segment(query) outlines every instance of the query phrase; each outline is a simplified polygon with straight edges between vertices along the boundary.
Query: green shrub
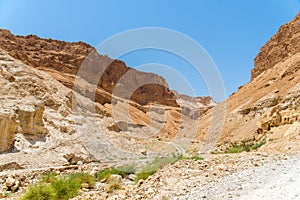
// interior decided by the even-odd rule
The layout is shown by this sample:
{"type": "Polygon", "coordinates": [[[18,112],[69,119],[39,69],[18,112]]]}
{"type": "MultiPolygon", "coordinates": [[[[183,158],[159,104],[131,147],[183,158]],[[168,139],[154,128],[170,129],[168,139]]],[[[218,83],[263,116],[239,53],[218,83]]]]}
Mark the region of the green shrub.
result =
{"type": "Polygon", "coordinates": [[[259,148],[265,144],[266,144],[266,141],[264,140],[257,143],[255,143],[251,146],[251,150],[255,150],[259,148]]]}
{"type": "Polygon", "coordinates": [[[88,183],[90,187],[93,187],[95,183],[95,178],[88,174],[80,173],[74,173],[67,176],[61,177],[57,177],[55,173],[48,173],[43,176],[43,177],[41,181],[38,185],[31,186],[27,191],[21,198],[21,200],[66,200],[74,197],[77,196],[77,195],[82,183],[88,183]]]}
{"type": "Polygon", "coordinates": [[[225,153],[238,153],[245,152],[243,151],[249,152],[253,150],[255,150],[259,148],[265,144],[267,142],[264,140],[259,142],[251,141],[247,140],[249,141],[242,141],[240,144],[234,143],[231,144],[231,147],[227,148],[225,151],[225,153]]]}
{"type": "Polygon", "coordinates": [[[114,192],[112,191],[116,190],[122,189],[122,183],[118,181],[115,179],[108,178],[107,184],[105,188],[105,191],[109,193],[114,192]]]}
{"type": "Polygon", "coordinates": [[[101,170],[97,173],[97,179],[101,180],[104,179],[108,179],[112,174],[116,174],[122,176],[122,178],[126,178],[128,175],[133,174],[136,172],[135,164],[134,163],[114,168],[110,168],[101,170]]]}
{"type": "Polygon", "coordinates": [[[144,169],[141,171],[137,173],[136,174],[136,178],[135,182],[137,182],[141,179],[145,180],[149,178],[148,177],[156,173],[158,169],[152,168],[153,169],[148,170],[150,169],[144,169]]]}
{"type": "Polygon", "coordinates": [[[104,169],[99,171],[97,174],[97,179],[101,180],[103,179],[107,179],[113,174],[117,174],[122,176],[123,178],[125,175],[125,173],[114,168],[107,168],[109,169],[104,169]]]}
{"type": "Polygon", "coordinates": [[[53,188],[49,185],[44,184],[40,184],[40,185],[31,186],[27,191],[20,199],[23,200],[53,200],[57,199],[56,194],[56,193],[53,188]]]}
{"type": "Polygon", "coordinates": [[[51,186],[54,190],[56,194],[57,199],[63,200],[67,200],[70,198],[77,196],[79,190],[81,186],[81,182],[77,179],[62,178],[62,179],[55,180],[55,181],[51,183],[51,186]]]}
{"type": "Polygon", "coordinates": [[[137,173],[136,174],[136,178],[135,182],[137,182],[141,179],[142,179],[146,180],[147,178],[155,173],[160,169],[169,164],[172,164],[183,158],[181,154],[178,155],[174,154],[170,157],[157,157],[148,165],[143,168],[137,173]]]}
{"type": "Polygon", "coordinates": [[[188,157],[182,157],[181,160],[203,160],[205,159],[199,156],[195,155],[194,156],[188,157]]]}
{"type": "Polygon", "coordinates": [[[125,176],[127,176],[131,174],[135,174],[136,170],[136,165],[135,163],[131,163],[124,166],[114,168],[119,171],[122,171],[125,176]]]}
{"type": "Polygon", "coordinates": [[[56,180],[57,178],[57,174],[54,172],[51,172],[44,174],[42,178],[41,182],[48,183],[50,183],[56,180]]]}
{"type": "Polygon", "coordinates": [[[225,153],[240,153],[246,150],[241,146],[236,145],[232,145],[232,147],[226,149],[225,153]]]}
{"type": "Polygon", "coordinates": [[[9,191],[6,191],[4,194],[5,197],[9,197],[13,195],[13,192],[9,191]]]}
{"type": "Polygon", "coordinates": [[[93,187],[95,184],[96,179],[92,176],[91,175],[80,172],[78,173],[70,174],[69,177],[70,181],[72,181],[79,182],[80,184],[84,183],[88,183],[90,187],[93,187]]]}

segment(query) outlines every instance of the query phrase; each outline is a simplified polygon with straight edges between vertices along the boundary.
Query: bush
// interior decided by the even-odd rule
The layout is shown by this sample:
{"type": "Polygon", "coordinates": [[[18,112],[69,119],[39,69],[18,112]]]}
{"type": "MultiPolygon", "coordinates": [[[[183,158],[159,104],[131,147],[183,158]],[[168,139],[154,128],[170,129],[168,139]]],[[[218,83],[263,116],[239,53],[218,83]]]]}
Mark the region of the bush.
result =
{"type": "Polygon", "coordinates": [[[104,179],[108,179],[112,174],[116,174],[122,176],[122,178],[126,178],[128,175],[133,174],[136,172],[135,164],[134,163],[123,166],[114,168],[110,168],[101,170],[97,173],[97,177],[99,180],[104,179]]]}
{"type": "Polygon", "coordinates": [[[145,180],[149,178],[148,177],[156,173],[157,171],[157,169],[154,169],[154,168],[150,170],[148,169],[144,170],[146,169],[144,169],[141,171],[137,173],[136,174],[136,178],[135,182],[137,182],[141,179],[145,180]]]}
{"type": "Polygon", "coordinates": [[[58,175],[54,172],[50,172],[45,174],[44,174],[42,178],[42,181],[40,182],[49,183],[50,183],[56,180],[58,178],[56,176],[58,175]]]}
{"type": "Polygon", "coordinates": [[[131,163],[124,166],[114,168],[119,171],[122,171],[125,176],[127,176],[131,174],[135,174],[136,170],[136,165],[135,163],[131,163]]]}
{"type": "Polygon", "coordinates": [[[76,173],[69,175],[69,179],[72,181],[79,182],[80,184],[84,183],[88,183],[90,187],[93,187],[95,185],[96,179],[92,176],[91,175],[80,172],[81,173],[76,173]]]}
{"type": "Polygon", "coordinates": [[[82,183],[88,183],[90,187],[93,187],[95,183],[95,178],[88,174],[81,173],[77,173],[71,174],[70,175],[58,178],[55,173],[50,172],[52,173],[49,173],[44,175],[42,180],[41,180],[40,184],[32,186],[26,192],[21,199],[22,200],[55,200],[57,199],[62,200],[66,200],[74,197],[77,196],[77,195],[82,183]]]}
{"type": "Polygon", "coordinates": [[[195,155],[196,156],[186,157],[182,157],[181,160],[203,160],[205,159],[199,156],[195,155]]]}
{"type": "Polygon", "coordinates": [[[121,182],[118,180],[110,177],[109,179],[108,177],[106,188],[105,186],[105,191],[109,193],[114,191],[115,190],[122,189],[122,182],[121,182]]]}
{"type": "Polygon", "coordinates": [[[104,169],[99,171],[97,174],[97,179],[101,180],[103,179],[107,179],[113,174],[117,174],[123,176],[121,177],[125,176],[125,173],[114,168],[107,168],[109,169],[104,169]]]}
{"type": "Polygon", "coordinates": [[[239,145],[232,144],[232,147],[226,149],[225,153],[240,153],[246,150],[241,146],[239,145]]]}
{"type": "Polygon", "coordinates": [[[259,142],[251,141],[247,140],[249,141],[242,141],[241,144],[233,143],[232,142],[231,147],[227,148],[225,151],[225,153],[238,153],[245,152],[243,151],[249,152],[253,150],[255,150],[259,148],[265,144],[267,142],[264,140],[259,142]]]}
{"type": "Polygon", "coordinates": [[[57,199],[56,194],[56,193],[53,188],[49,185],[44,184],[40,184],[40,185],[31,186],[27,191],[20,199],[23,200],[53,200],[57,199]]]}
{"type": "Polygon", "coordinates": [[[75,179],[62,178],[62,179],[55,180],[55,181],[51,183],[51,186],[54,190],[56,194],[57,199],[63,200],[67,200],[70,198],[77,196],[79,190],[81,186],[81,184],[79,180],[75,179]]]}
{"type": "Polygon", "coordinates": [[[155,173],[161,168],[169,164],[172,164],[183,158],[181,154],[178,155],[174,154],[170,157],[158,157],[153,160],[152,163],[151,163],[143,168],[142,169],[140,172],[136,173],[136,178],[135,182],[137,182],[141,179],[142,179],[146,180],[147,178],[155,173]]]}

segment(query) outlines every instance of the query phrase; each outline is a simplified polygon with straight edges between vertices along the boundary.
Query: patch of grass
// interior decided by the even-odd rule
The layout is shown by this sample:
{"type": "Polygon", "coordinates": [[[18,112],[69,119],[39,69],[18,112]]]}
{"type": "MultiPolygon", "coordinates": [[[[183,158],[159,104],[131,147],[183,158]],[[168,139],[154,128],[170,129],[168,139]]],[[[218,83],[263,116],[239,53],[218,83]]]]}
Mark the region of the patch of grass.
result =
{"type": "Polygon", "coordinates": [[[226,153],[240,153],[246,150],[243,148],[244,147],[236,144],[232,144],[232,147],[226,149],[225,152],[226,153]]]}
{"type": "Polygon", "coordinates": [[[149,178],[148,177],[156,173],[159,168],[155,167],[157,166],[152,166],[151,165],[144,167],[140,172],[136,173],[136,177],[135,182],[137,182],[141,179],[145,180],[149,178]]]}
{"type": "Polygon", "coordinates": [[[63,179],[54,180],[56,181],[52,182],[50,186],[54,189],[56,196],[57,199],[63,200],[67,200],[73,197],[77,196],[78,192],[79,188],[80,190],[81,185],[80,181],[76,179],[62,178],[63,179]]]}
{"type": "Polygon", "coordinates": [[[27,191],[21,198],[21,200],[66,200],[75,197],[77,195],[82,183],[88,183],[90,187],[93,187],[95,183],[95,178],[88,174],[80,173],[74,173],[66,176],[60,177],[53,173],[49,173],[44,175],[42,179],[38,185],[31,186],[27,191]]]}
{"type": "Polygon", "coordinates": [[[105,169],[101,170],[97,173],[97,179],[101,180],[104,179],[108,179],[112,174],[116,174],[122,176],[122,178],[126,178],[128,175],[133,174],[136,172],[136,168],[134,163],[132,163],[127,165],[118,167],[105,169]]]}
{"type": "Polygon", "coordinates": [[[120,182],[115,179],[109,178],[107,182],[107,184],[105,188],[105,191],[109,193],[114,192],[112,191],[116,190],[122,189],[122,182],[120,182]]]}
{"type": "Polygon", "coordinates": [[[13,195],[13,192],[9,191],[6,191],[4,194],[5,197],[9,197],[13,195]]]}
{"type": "Polygon", "coordinates": [[[199,156],[195,155],[194,156],[188,157],[182,157],[181,160],[196,160],[194,161],[199,160],[203,160],[205,159],[199,156]]]}
{"type": "Polygon", "coordinates": [[[259,142],[251,141],[242,141],[240,144],[234,143],[231,144],[231,147],[227,148],[225,151],[225,153],[238,153],[245,152],[243,151],[249,152],[253,150],[255,150],[259,148],[265,144],[267,142],[264,140],[259,142]]]}
{"type": "MultiPolygon", "coordinates": [[[[127,176],[131,174],[135,174],[136,172],[136,164],[134,163],[130,163],[124,166],[116,167],[115,169],[119,171],[123,172],[124,175],[127,176]]],[[[120,175],[124,178],[121,174],[120,175]]]]}
{"type": "Polygon", "coordinates": [[[137,173],[136,174],[136,178],[135,182],[137,182],[141,179],[145,180],[150,176],[157,172],[160,169],[169,164],[172,164],[183,158],[184,157],[180,154],[178,155],[174,154],[170,157],[158,157],[154,159],[151,163],[143,168],[137,173]]]}
{"type": "Polygon", "coordinates": [[[116,174],[121,176],[124,177],[127,175],[122,171],[119,170],[115,168],[107,168],[109,169],[104,169],[99,171],[97,174],[97,179],[101,180],[104,179],[108,179],[112,174],[116,174]]]}
{"type": "Polygon", "coordinates": [[[221,154],[223,152],[215,151],[211,151],[211,154],[221,154]]]}
{"type": "Polygon", "coordinates": [[[51,183],[57,179],[57,174],[54,172],[50,172],[45,174],[42,176],[42,178],[41,182],[47,183],[51,183]]]}
{"type": "Polygon", "coordinates": [[[91,188],[95,185],[96,179],[92,176],[91,175],[80,172],[78,173],[71,174],[70,173],[69,178],[71,181],[79,182],[80,184],[84,183],[88,183],[91,188]]]}
{"type": "Polygon", "coordinates": [[[57,198],[56,193],[53,188],[49,185],[43,184],[39,184],[41,185],[36,185],[29,187],[29,188],[25,194],[19,199],[21,200],[56,200],[57,198]]]}

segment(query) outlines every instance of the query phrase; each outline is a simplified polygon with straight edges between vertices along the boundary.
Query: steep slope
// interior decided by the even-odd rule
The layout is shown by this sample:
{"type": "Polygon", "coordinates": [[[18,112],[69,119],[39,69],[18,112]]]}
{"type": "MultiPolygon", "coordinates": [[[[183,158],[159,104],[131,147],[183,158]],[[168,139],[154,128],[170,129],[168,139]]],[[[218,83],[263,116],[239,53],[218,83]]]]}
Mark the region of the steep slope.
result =
{"type": "Polygon", "coordinates": [[[240,142],[244,140],[266,140],[265,150],[276,151],[290,151],[290,149],[299,149],[300,133],[300,50],[299,46],[300,42],[300,12],[292,21],[280,28],[277,34],[273,36],[267,44],[263,46],[255,60],[255,65],[252,71],[252,80],[247,84],[242,87],[234,94],[221,104],[217,106],[200,119],[200,125],[198,129],[197,141],[202,144],[202,151],[206,151],[212,147],[214,138],[218,138],[217,149],[222,150],[232,142],[240,142]],[[220,109],[226,113],[223,118],[220,114],[220,109]],[[211,122],[213,115],[217,121],[211,122]]]}
{"type": "Polygon", "coordinates": [[[251,81],[255,78],[260,74],[270,68],[274,67],[278,63],[284,61],[295,54],[299,53],[300,49],[299,43],[300,41],[300,31],[299,27],[300,19],[299,13],[294,19],[294,20],[287,24],[280,27],[277,34],[276,34],[268,41],[266,45],[263,46],[257,56],[254,60],[254,68],[251,72],[251,81]]]}
{"type": "Polygon", "coordinates": [[[125,63],[119,60],[114,60],[106,56],[98,54],[94,48],[87,44],[82,42],[66,42],[50,39],[43,39],[34,35],[22,36],[15,36],[7,30],[0,29],[0,47],[8,52],[13,57],[20,60],[24,63],[35,68],[45,71],[68,87],[72,89],[75,76],[84,60],[89,56],[86,65],[89,65],[86,71],[79,74],[90,83],[97,83],[99,89],[96,94],[96,101],[102,104],[111,102],[111,96],[101,90],[112,93],[117,83],[124,74],[130,71],[131,75],[127,77],[126,83],[126,87],[123,88],[124,92],[137,85],[142,81],[149,81],[154,84],[148,84],[140,86],[133,94],[131,99],[142,105],[146,105],[150,102],[154,102],[169,106],[178,106],[176,102],[174,94],[169,90],[166,81],[161,77],[155,74],[142,72],[133,69],[126,66],[125,63]],[[100,72],[102,76],[97,76],[100,72]]]}
{"type": "MultiPolygon", "coordinates": [[[[178,151],[183,152],[182,148],[176,143],[176,139],[185,138],[186,131],[195,122],[188,113],[184,115],[181,108],[154,104],[141,106],[135,102],[115,97],[113,102],[102,105],[85,97],[65,86],[45,72],[24,64],[10,56],[4,50],[0,49],[0,135],[0,171],[5,170],[6,166],[17,166],[28,169],[34,169],[44,167],[60,166],[68,164],[75,164],[79,161],[86,162],[93,161],[110,164],[135,160],[139,160],[139,164],[143,164],[147,159],[140,161],[141,157],[151,158],[170,152],[178,151]]],[[[86,90],[93,88],[85,79],[80,79],[80,87],[86,90]]],[[[204,107],[209,106],[203,102],[200,106],[204,107]]]]}

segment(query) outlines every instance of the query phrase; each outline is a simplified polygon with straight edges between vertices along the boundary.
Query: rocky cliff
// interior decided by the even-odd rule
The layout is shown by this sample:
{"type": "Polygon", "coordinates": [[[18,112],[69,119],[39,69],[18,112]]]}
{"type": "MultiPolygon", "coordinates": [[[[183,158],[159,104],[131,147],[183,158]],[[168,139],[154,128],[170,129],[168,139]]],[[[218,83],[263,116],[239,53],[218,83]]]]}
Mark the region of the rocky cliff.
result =
{"type": "Polygon", "coordinates": [[[176,95],[177,103],[179,104],[183,114],[187,116],[189,116],[193,119],[197,119],[207,111],[213,107],[217,105],[217,104],[212,98],[208,96],[198,97],[192,97],[185,95],[177,93],[179,92],[174,91],[175,95],[176,95]]]}
{"type": "Polygon", "coordinates": [[[249,140],[265,141],[267,143],[261,148],[272,151],[289,151],[299,149],[300,139],[300,118],[299,114],[300,100],[300,50],[299,45],[300,41],[300,12],[292,21],[281,27],[277,33],[262,47],[260,52],[255,59],[255,65],[252,71],[252,80],[241,88],[224,102],[215,107],[200,118],[200,125],[198,129],[198,142],[203,143],[202,150],[207,150],[209,145],[213,149],[213,141],[217,140],[218,149],[224,150],[228,144],[238,142],[249,140]]]}
{"type": "Polygon", "coordinates": [[[300,52],[300,12],[292,21],[285,25],[281,26],[277,33],[261,48],[259,53],[253,62],[255,66],[251,73],[251,78],[252,80],[260,74],[270,68],[274,67],[278,62],[283,62],[290,57],[300,52]]]}
{"type": "MultiPolygon", "coordinates": [[[[166,81],[161,77],[155,74],[140,72],[131,68],[127,67],[125,63],[119,60],[114,60],[106,56],[98,54],[94,48],[83,42],[66,42],[50,39],[42,39],[34,35],[22,36],[15,36],[7,30],[0,30],[0,47],[8,52],[13,57],[20,60],[24,63],[35,68],[45,71],[69,88],[73,88],[74,79],[81,65],[88,55],[89,59],[85,62],[87,66],[86,71],[79,73],[83,78],[91,83],[97,83],[99,88],[111,94],[121,77],[130,70],[131,75],[126,77],[122,84],[124,84],[123,93],[130,93],[130,90],[134,90],[131,99],[142,105],[154,102],[170,106],[178,106],[176,102],[174,94],[168,88],[166,81]],[[143,81],[152,83],[143,85],[143,81]],[[135,85],[141,85],[141,87],[135,89],[135,85]],[[96,74],[102,74],[100,77],[96,74]]],[[[97,90],[95,96],[95,100],[102,104],[111,102],[111,96],[97,90]]]]}

